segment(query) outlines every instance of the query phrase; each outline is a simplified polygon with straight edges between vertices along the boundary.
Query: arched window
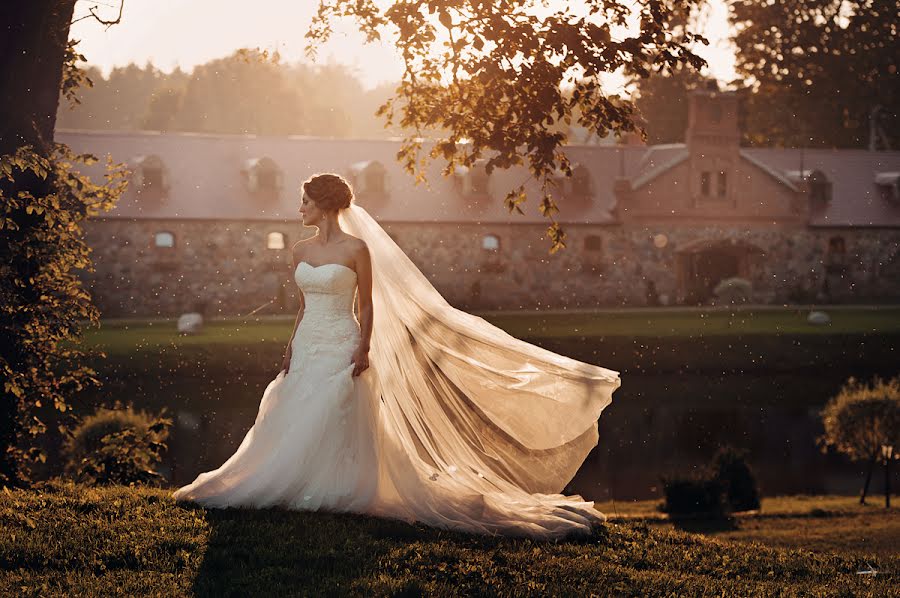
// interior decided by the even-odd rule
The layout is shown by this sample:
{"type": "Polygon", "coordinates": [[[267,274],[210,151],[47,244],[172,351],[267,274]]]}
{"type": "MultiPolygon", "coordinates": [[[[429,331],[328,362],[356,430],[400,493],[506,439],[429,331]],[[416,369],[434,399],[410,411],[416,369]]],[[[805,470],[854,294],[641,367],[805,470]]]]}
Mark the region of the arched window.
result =
{"type": "Polygon", "coordinates": [[[491,234],[486,234],[482,239],[482,249],[489,251],[499,251],[500,247],[500,240],[498,236],[491,234]]]}
{"type": "Polygon", "coordinates": [[[154,242],[156,247],[165,248],[173,248],[175,240],[173,233],[166,231],[160,231],[155,234],[154,242]]]}
{"type": "Polygon", "coordinates": [[[283,233],[279,232],[270,232],[267,236],[267,248],[276,250],[285,249],[285,237],[283,233]]]}

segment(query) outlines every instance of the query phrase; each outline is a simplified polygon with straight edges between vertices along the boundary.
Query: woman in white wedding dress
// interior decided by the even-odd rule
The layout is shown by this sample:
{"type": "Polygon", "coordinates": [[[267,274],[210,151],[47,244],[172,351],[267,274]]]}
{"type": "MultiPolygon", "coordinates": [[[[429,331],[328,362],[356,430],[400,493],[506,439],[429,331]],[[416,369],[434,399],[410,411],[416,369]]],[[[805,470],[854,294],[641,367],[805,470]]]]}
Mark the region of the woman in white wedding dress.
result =
{"type": "Polygon", "coordinates": [[[450,306],[370,215],[353,201],[351,186],[339,175],[321,174],[304,181],[301,209],[304,225],[318,227],[318,235],[295,245],[294,278],[301,291],[301,306],[282,369],[263,393],[256,420],[233,455],[216,470],[200,474],[195,481],[175,491],[173,497],[211,507],[271,507],[363,513],[469,532],[559,539],[573,532],[587,532],[606,517],[581,497],[559,495],[598,440],[597,420],[620,384],[618,372],[567,358],[514,338],[484,320],[450,306]]]}

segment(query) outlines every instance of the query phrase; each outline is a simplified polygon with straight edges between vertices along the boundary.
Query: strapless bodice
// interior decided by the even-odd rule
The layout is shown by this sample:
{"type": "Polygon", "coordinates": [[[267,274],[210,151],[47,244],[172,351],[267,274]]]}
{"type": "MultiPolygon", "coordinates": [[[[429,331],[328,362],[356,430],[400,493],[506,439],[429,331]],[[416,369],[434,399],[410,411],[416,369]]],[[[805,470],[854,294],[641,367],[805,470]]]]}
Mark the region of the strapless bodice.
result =
{"type": "Polygon", "coordinates": [[[299,264],[295,273],[295,281],[303,292],[305,301],[305,313],[327,312],[341,314],[352,314],[356,288],[356,274],[354,270],[341,264],[331,263],[313,266],[304,261],[299,264]]]}
{"type": "Polygon", "coordinates": [[[302,260],[294,273],[295,281],[303,293],[305,305],[304,314],[294,338],[295,349],[294,356],[300,355],[308,351],[316,352],[327,351],[346,352],[348,347],[354,348],[358,344],[360,332],[359,324],[353,310],[357,286],[357,275],[353,269],[341,264],[331,263],[313,266],[302,260]]]}

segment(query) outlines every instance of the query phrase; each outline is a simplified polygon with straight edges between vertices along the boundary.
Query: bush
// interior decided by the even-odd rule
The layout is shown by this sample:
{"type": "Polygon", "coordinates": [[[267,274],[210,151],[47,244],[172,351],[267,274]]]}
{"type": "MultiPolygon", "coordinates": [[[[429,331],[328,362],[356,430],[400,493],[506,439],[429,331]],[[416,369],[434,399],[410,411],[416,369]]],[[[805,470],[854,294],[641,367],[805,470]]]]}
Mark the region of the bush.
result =
{"type": "Polygon", "coordinates": [[[665,497],[661,510],[671,515],[698,514],[720,516],[727,512],[760,509],[760,499],[756,481],[749,466],[745,461],[746,451],[729,446],[723,446],[716,452],[709,467],[703,473],[686,475],[663,476],[662,481],[665,497]]]}
{"type": "Polygon", "coordinates": [[[664,489],[665,499],[662,510],[670,515],[701,514],[715,516],[722,516],[726,510],[722,499],[723,489],[718,478],[695,474],[686,476],[662,476],[662,484],[664,489]]]}
{"type": "Polygon", "coordinates": [[[760,500],[756,480],[749,466],[746,462],[746,450],[739,450],[730,446],[720,447],[714,457],[711,468],[712,474],[721,484],[724,494],[724,500],[732,511],[746,511],[760,508],[760,500]]]}
{"type": "Polygon", "coordinates": [[[117,401],[114,408],[99,407],[94,414],[87,417],[75,428],[63,447],[66,464],[66,474],[74,478],[79,482],[94,485],[117,484],[129,485],[138,484],[157,485],[165,480],[156,470],[165,447],[172,420],[161,415],[154,416],[142,411],[135,411],[131,405],[124,407],[117,401]]]}
{"type": "Polygon", "coordinates": [[[748,280],[737,277],[722,279],[712,291],[717,298],[717,303],[726,304],[735,304],[746,303],[750,301],[752,296],[752,288],[751,284],[748,280]]]}

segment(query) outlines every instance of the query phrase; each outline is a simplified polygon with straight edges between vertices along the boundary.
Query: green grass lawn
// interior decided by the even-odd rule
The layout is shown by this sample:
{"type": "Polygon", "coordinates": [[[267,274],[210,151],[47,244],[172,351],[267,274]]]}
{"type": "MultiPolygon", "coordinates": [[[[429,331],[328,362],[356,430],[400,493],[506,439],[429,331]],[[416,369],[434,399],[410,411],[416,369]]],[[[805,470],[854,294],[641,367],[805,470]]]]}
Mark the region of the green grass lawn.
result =
{"type": "MultiPolygon", "coordinates": [[[[0,493],[0,595],[33,596],[66,595],[300,595],[413,596],[417,595],[598,596],[899,596],[897,574],[859,575],[855,572],[868,563],[881,572],[900,572],[900,555],[882,555],[862,550],[826,552],[769,545],[770,532],[752,530],[738,542],[654,526],[644,521],[608,521],[588,537],[555,543],[460,534],[364,516],[249,509],[208,510],[174,503],[167,490],[118,487],[97,489],[53,481],[31,490],[0,493]]],[[[896,521],[895,515],[886,516],[877,525],[896,521]]],[[[837,518],[821,518],[821,525],[832,525],[837,518]]]]}
{"type": "Polygon", "coordinates": [[[673,521],[657,509],[658,500],[627,502],[598,501],[595,505],[613,521],[642,521],[660,528],[677,528],[731,541],[762,542],[772,546],[859,555],[872,554],[885,558],[900,557],[900,513],[894,496],[892,509],[885,509],[883,495],[870,495],[862,506],[856,496],[841,496],[793,495],[788,496],[762,497],[759,511],[735,514],[732,521],[720,522],[697,520],[673,521]]]}
{"type": "MultiPolygon", "coordinates": [[[[740,309],[736,310],[676,308],[559,313],[484,313],[485,318],[513,335],[563,355],[630,374],[657,373],[759,372],[765,374],[820,370],[824,364],[835,364],[843,376],[878,373],[888,376],[896,374],[896,353],[900,344],[900,307],[844,307],[828,308],[833,320],[831,325],[813,326],[805,323],[806,311],[792,308],[740,309]]],[[[277,372],[293,328],[293,316],[272,316],[247,319],[209,319],[200,334],[179,336],[175,320],[102,320],[99,328],[85,328],[83,349],[104,351],[109,359],[91,358],[91,365],[114,379],[130,371],[139,377],[164,375],[169,378],[188,375],[222,380],[233,374],[247,376],[262,372],[277,372]]]]}
{"type": "MultiPolygon", "coordinates": [[[[730,310],[713,309],[665,308],[660,309],[579,311],[544,314],[525,311],[517,312],[486,312],[479,315],[517,337],[565,338],[570,337],[644,336],[655,337],[686,336],[808,334],[855,334],[900,333],[900,307],[864,307],[842,306],[827,309],[832,318],[832,324],[814,327],[806,322],[808,311],[796,308],[756,309],[750,308],[730,310]]],[[[85,342],[92,346],[101,345],[113,350],[138,346],[179,346],[252,343],[272,341],[286,344],[292,331],[295,316],[271,316],[246,319],[231,318],[207,320],[203,333],[197,335],[177,336],[175,320],[103,320],[100,329],[93,328],[86,331],[85,342]]]]}
{"type": "Polygon", "coordinates": [[[755,307],[723,309],[662,308],[563,313],[556,312],[551,315],[543,315],[526,312],[513,313],[487,312],[483,317],[515,336],[564,337],[648,336],[652,337],[734,335],[819,334],[845,334],[900,333],[900,307],[884,307],[874,308],[850,306],[824,308],[832,318],[831,324],[818,326],[807,323],[806,318],[810,310],[793,307],[760,309],[755,307]]]}

